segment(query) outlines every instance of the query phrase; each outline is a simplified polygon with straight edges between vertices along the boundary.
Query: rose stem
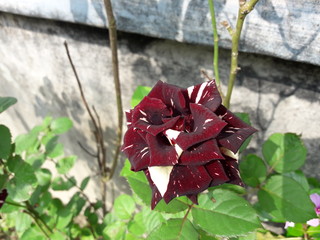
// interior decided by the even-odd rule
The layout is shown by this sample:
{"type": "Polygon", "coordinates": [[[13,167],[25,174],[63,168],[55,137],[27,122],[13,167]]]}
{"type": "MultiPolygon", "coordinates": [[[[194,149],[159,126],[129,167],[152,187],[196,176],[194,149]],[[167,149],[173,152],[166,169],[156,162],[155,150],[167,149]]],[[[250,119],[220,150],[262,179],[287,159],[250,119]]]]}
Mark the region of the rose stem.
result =
{"type": "Polygon", "coordinates": [[[239,71],[238,63],[239,45],[240,36],[245,18],[253,9],[255,5],[259,0],[251,0],[247,2],[245,1],[247,0],[239,0],[239,8],[237,21],[235,30],[232,30],[229,24],[223,23],[227,28],[231,36],[232,40],[231,62],[230,72],[228,85],[227,94],[223,102],[223,105],[229,109],[231,96],[235,81],[237,72],[239,71]]]}
{"type": "Polygon", "coordinates": [[[214,48],[213,65],[215,80],[219,91],[222,98],[223,98],[223,93],[221,87],[219,72],[218,60],[219,54],[219,45],[218,47],[219,38],[216,23],[215,11],[214,4],[214,0],[208,0],[211,18],[212,24],[213,33],[214,41],[214,48]]]}
{"type": "Polygon", "coordinates": [[[117,138],[114,157],[110,170],[109,174],[108,179],[111,179],[115,171],[117,164],[120,152],[122,134],[123,114],[123,110],[121,98],[121,88],[119,76],[119,70],[117,50],[117,35],[116,22],[113,13],[112,5],[110,0],[104,0],[105,8],[108,20],[109,30],[109,35],[110,45],[112,53],[112,65],[114,81],[116,95],[118,115],[118,119],[117,138]]]}

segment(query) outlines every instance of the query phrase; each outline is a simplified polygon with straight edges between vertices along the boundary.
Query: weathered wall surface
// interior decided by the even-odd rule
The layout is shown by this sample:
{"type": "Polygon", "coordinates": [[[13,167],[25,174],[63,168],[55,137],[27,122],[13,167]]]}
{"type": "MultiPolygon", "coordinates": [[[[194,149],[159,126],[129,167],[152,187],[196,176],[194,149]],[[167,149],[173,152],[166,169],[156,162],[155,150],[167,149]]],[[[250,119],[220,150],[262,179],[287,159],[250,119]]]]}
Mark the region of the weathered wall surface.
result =
{"type": "MultiPolygon", "coordinates": [[[[318,0],[310,0],[306,1],[296,0],[260,0],[256,6],[255,10],[247,17],[242,35],[241,46],[242,51],[252,52],[320,65],[320,9],[318,0]]],[[[207,0],[130,0],[112,0],[119,30],[128,32],[191,43],[212,45],[212,30],[207,0]]],[[[0,0],[0,10],[29,16],[47,18],[102,27],[106,26],[106,19],[103,6],[103,0],[58,0],[54,1],[32,0],[25,1],[17,0],[0,0]]],[[[238,10],[238,0],[220,0],[215,2],[218,23],[226,20],[234,27],[238,10]]],[[[228,33],[219,23],[220,45],[226,48],[230,48],[230,37],[228,33]]]]}
{"type": "MultiPolygon", "coordinates": [[[[81,102],[80,96],[63,44],[65,40],[69,43],[70,51],[82,82],[90,105],[94,105],[100,114],[106,137],[106,142],[111,150],[115,132],[116,114],[111,65],[111,55],[107,39],[107,31],[97,28],[30,18],[1,13],[0,18],[0,96],[15,96],[19,103],[0,116],[0,122],[9,126],[15,136],[25,132],[38,123],[47,115],[57,116],[69,116],[74,122],[75,128],[63,138],[68,153],[78,155],[80,160],[73,172],[79,180],[88,175],[95,176],[97,171],[92,157],[88,156],[78,145],[77,140],[93,152],[92,136],[88,116],[81,102]]],[[[320,177],[319,151],[320,145],[320,132],[318,131],[320,122],[320,89],[319,84],[320,68],[312,65],[286,61],[260,55],[241,53],[239,62],[241,69],[232,100],[232,110],[249,112],[254,126],[259,130],[250,146],[252,151],[270,134],[276,132],[295,132],[301,134],[309,151],[306,169],[309,175],[320,177]]],[[[119,50],[120,74],[123,93],[124,108],[128,109],[132,93],[137,85],[153,85],[160,79],[169,83],[187,87],[201,82],[200,69],[205,69],[212,75],[212,48],[208,47],[152,38],[124,33],[119,33],[119,50]]],[[[221,50],[220,67],[222,80],[226,84],[229,62],[229,50],[221,50]]],[[[119,178],[114,183],[116,193],[126,188],[125,182],[119,178]]],[[[98,189],[97,183],[91,182],[89,196],[94,196],[98,189]]]]}

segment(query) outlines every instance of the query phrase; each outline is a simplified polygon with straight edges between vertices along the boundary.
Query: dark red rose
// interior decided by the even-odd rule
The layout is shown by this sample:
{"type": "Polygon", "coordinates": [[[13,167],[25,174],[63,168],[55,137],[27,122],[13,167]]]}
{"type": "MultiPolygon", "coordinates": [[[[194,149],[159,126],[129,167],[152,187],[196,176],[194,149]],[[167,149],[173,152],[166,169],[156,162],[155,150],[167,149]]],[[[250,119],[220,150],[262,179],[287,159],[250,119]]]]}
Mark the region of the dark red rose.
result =
{"type": "Polygon", "coordinates": [[[214,81],[210,81],[185,89],[159,81],[149,94],[133,109],[126,112],[128,129],[125,135],[122,150],[128,157],[133,171],[144,171],[152,189],[153,195],[151,205],[152,209],[163,198],[166,203],[170,202],[173,198],[184,195],[190,198],[193,202],[197,204],[197,195],[208,188],[225,183],[242,184],[239,174],[238,167],[237,152],[244,141],[256,130],[242,121],[221,104],[221,98],[214,81]]]}
{"type": "Polygon", "coordinates": [[[4,189],[0,192],[0,210],[3,205],[8,195],[7,191],[8,190],[4,189]]]}

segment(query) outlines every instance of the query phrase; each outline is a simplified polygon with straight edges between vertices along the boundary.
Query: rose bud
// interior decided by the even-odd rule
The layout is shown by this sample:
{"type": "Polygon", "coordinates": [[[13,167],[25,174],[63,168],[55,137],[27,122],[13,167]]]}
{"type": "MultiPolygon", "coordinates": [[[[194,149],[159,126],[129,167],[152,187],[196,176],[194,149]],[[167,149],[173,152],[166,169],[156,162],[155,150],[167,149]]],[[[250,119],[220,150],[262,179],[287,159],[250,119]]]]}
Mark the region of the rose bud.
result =
{"type": "Polygon", "coordinates": [[[241,120],[223,106],[215,81],[209,81],[186,89],[173,85],[158,81],[149,94],[133,109],[126,112],[128,130],[125,134],[122,149],[130,161],[132,171],[144,171],[152,190],[151,209],[163,198],[167,204],[174,198],[180,196],[186,196],[197,205],[197,195],[210,187],[226,183],[242,185],[238,169],[237,152],[244,141],[256,130],[241,120]]]}

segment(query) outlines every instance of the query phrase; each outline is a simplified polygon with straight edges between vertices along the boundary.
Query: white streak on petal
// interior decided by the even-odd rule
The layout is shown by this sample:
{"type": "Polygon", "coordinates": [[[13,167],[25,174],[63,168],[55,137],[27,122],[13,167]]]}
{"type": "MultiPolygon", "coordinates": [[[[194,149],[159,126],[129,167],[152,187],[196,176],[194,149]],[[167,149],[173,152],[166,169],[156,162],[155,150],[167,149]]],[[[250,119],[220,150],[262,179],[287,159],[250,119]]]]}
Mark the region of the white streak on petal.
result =
{"type": "Polygon", "coordinates": [[[139,109],[140,113],[145,116],[147,116],[147,114],[143,111],[139,109]]]}
{"type": "Polygon", "coordinates": [[[169,129],[165,131],[165,133],[166,137],[170,140],[175,139],[177,139],[179,135],[179,134],[182,132],[171,129],[169,129]]]}
{"type": "Polygon", "coordinates": [[[207,82],[203,83],[202,83],[198,92],[197,95],[195,102],[196,103],[198,103],[200,100],[202,96],[202,94],[204,90],[204,89],[207,85],[207,82]]]}
{"type": "Polygon", "coordinates": [[[189,87],[187,88],[189,99],[191,99],[191,96],[194,89],[194,86],[189,87]]]}
{"type": "Polygon", "coordinates": [[[208,119],[206,120],[205,120],[204,124],[205,122],[205,124],[209,122],[213,121],[213,119],[208,119]]]}
{"type": "Polygon", "coordinates": [[[180,157],[183,151],[181,147],[177,144],[174,145],[176,151],[178,155],[178,157],[180,157]]]}
{"type": "Polygon", "coordinates": [[[239,155],[238,154],[238,153],[235,154],[230,150],[226,148],[222,147],[220,147],[221,154],[222,152],[223,154],[232,158],[238,160],[239,155]]]}
{"type": "Polygon", "coordinates": [[[121,150],[123,151],[129,148],[133,147],[133,144],[132,144],[128,146],[121,150]]]}
{"type": "Polygon", "coordinates": [[[162,196],[163,197],[167,190],[169,181],[170,179],[170,174],[173,168],[173,166],[154,166],[152,167],[148,167],[150,175],[151,178],[154,183],[162,196]]]}

